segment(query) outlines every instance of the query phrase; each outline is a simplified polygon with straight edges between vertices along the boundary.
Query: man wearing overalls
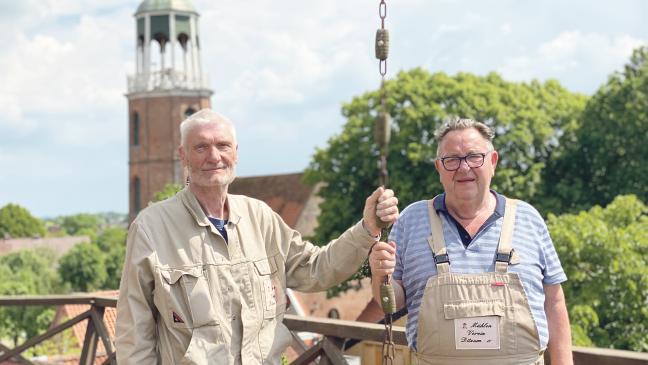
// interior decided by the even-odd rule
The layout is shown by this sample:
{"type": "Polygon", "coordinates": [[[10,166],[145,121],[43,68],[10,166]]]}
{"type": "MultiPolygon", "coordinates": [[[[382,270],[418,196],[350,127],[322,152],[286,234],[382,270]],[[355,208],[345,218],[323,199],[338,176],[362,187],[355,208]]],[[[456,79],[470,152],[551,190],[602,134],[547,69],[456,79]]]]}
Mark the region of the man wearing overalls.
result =
{"type": "Polygon", "coordinates": [[[398,309],[406,305],[408,310],[407,339],[418,364],[478,364],[517,365],[544,364],[543,353],[548,349],[552,365],[572,364],[570,327],[561,283],[567,279],[555,250],[544,221],[538,212],[528,203],[507,198],[489,188],[499,157],[492,144],[493,132],[488,126],[470,119],[457,119],[444,124],[435,133],[438,145],[436,165],[445,192],[432,199],[416,202],[407,207],[391,231],[389,243],[377,242],[370,253],[374,298],[380,302],[380,285],[386,275],[391,275],[398,309]]]}

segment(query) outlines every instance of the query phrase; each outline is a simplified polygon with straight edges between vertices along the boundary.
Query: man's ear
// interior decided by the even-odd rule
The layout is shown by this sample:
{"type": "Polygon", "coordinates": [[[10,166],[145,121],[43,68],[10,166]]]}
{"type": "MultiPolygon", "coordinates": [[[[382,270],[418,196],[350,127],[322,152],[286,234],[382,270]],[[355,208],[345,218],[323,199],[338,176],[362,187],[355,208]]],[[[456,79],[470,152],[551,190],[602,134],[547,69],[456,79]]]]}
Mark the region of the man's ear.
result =
{"type": "Polygon", "coordinates": [[[178,148],[178,154],[183,165],[184,166],[186,166],[185,152],[183,147],[181,144],[178,148]]]}
{"type": "Polygon", "coordinates": [[[493,171],[494,171],[497,165],[497,163],[499,159],[499,155],[497,151],[495,150],[493,150],[491,154],[491,162],[493,167],[493,171]]]}
{"type": "Polygon", "coordinates": [[[442,169],[441,162],[439,159],[435,159],[434,161],[435,167],[437,171],[437,172],[441,173],[441,169],[440,171],[441,167],[442,169]]]}

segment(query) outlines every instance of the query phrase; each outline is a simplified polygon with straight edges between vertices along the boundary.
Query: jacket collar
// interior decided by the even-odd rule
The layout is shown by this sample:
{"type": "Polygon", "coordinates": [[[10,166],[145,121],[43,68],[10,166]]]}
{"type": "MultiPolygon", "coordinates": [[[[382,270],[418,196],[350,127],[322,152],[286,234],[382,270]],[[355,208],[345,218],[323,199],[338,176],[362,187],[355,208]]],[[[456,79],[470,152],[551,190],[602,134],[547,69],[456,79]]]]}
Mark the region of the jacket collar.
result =
{"type": "MultiPolygon", "coordinates": [[[[203,226],[210,226],[211,224],[208,218],[201,207],[196,197],[190,190],[188,186],[187,186],[178,193],[178,196],[191,216],[195,219],[198,225],[203,226]]],[[[227,198],[227,202],[229,209],[229,214],[228,221],[234,224],[238,224],[241,218],[241,216],[237,213],[238,209],[238,205],[236,199],[232,195],[228,194],[227,198]]]]}

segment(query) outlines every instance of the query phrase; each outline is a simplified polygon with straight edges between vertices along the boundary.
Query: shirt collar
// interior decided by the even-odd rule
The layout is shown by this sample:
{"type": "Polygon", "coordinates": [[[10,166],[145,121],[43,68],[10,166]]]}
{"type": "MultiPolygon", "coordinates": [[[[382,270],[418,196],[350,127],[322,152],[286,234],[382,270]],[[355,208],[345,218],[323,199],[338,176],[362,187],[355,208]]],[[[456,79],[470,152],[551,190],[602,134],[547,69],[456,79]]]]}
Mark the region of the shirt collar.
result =
{"type": "MultiPolygon", "coordinates": [[[[491,189],[490,192],[495,195],[496,199],[496,205],[494,213],[495,214],[501,217],[503,217],[505,211],[506,199],[504,196],[491,189]]],[[[437,211],[441,211],[449,214],[445,201],[445,193],[440,193],[434,200],[434,207],[437,211]]]]}

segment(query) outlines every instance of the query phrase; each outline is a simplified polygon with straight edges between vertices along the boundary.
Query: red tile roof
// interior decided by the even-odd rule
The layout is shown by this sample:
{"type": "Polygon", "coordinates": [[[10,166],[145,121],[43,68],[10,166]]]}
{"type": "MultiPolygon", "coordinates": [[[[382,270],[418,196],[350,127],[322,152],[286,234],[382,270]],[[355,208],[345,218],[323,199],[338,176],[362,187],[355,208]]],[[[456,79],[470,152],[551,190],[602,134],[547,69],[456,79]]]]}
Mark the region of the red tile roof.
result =
{"type": "Polygon", "coordinates": [[[87,236],[67,236],[65,237],[39,238],[22,238],[0,239],[0,256],[21,249],[31,249],[39,247],[47,247],[53,249],[58,256],[62,255],[78,243],[86,242],[90,242],[90,238],[87,236]]]}
{"type": "Polygon", "coordinates": [[[263,201],[276,211],[289,226],[294,228],[304,208],[304,206],[315,188],[302,182],[302,173],[246,177],[238,177],[229,187],[229,193],[249,196],[263,201]]]}

